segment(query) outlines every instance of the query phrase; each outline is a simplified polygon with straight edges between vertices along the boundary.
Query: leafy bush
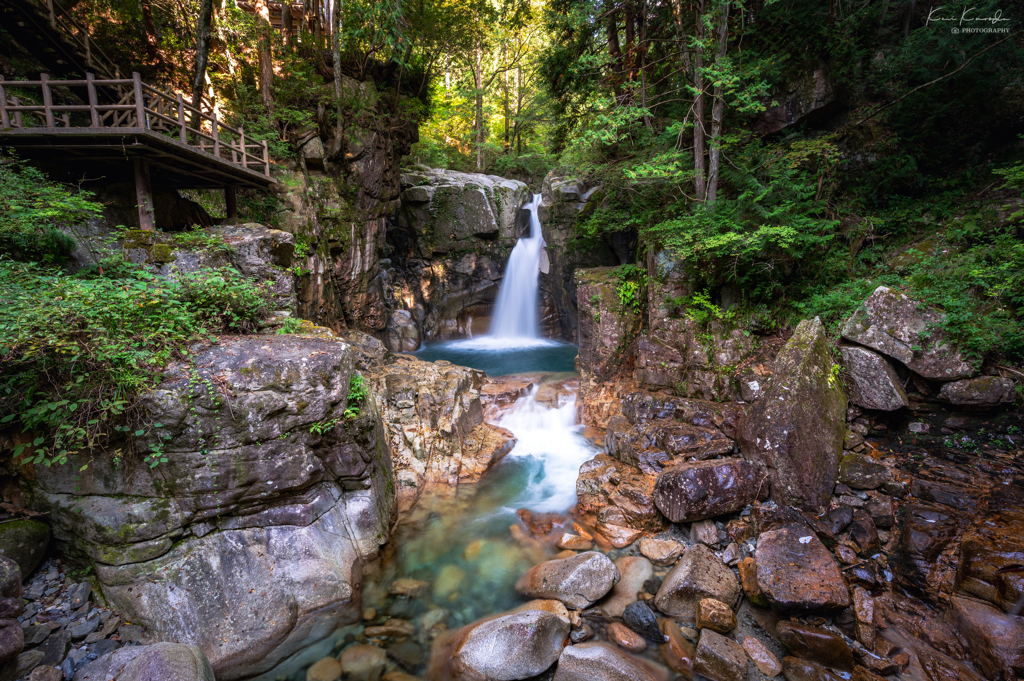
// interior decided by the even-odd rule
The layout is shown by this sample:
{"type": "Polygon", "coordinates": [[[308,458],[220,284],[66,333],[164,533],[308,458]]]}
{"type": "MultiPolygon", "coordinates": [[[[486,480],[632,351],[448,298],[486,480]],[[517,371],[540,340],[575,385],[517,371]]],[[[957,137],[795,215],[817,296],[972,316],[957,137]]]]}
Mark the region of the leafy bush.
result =
{"type": "Polygon", "coordinates": [[[347,397],[347,405],[344,414],[344,418],[351,421],[360,415],[363,403],[369,394],[367,386],[361,374],[355,373],[350,376],[349,393],[347,397]]]}
{"type": "Polygon", "coordinates": [[[18,422],[24,432],[37,434],[31,443],[19,445],[15,453],[36,464],[65,463],[70,455],[100,447],[119,433],[143,435],[137,395],[157,384],[168,361],[188,355],[188,345],[208,337],[211,332],[253,328],[267,306],[267,287],[249,282],[236,273],[206,270],[185,275],[180,282],[158,277],[141,267],[123,263],[105,270],[119,276],[77,277],[44,266],[0,260],[0,408],[3,423],[18,422]]]}

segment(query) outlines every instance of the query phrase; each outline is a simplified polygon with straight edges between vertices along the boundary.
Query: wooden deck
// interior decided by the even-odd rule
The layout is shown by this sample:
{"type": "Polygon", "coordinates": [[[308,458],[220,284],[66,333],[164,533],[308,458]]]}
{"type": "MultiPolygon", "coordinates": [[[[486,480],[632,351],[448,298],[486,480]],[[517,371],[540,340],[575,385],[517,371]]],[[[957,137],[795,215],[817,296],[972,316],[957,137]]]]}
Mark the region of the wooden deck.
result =
{"type": "Polygon", "coordinates": [[[246,139],[244,129],[231,127],[218,120],[217,115],[196,109],[184,102],[181,95],[162,91],[142,82],[137,72],[131,79],[96,79],[90,74],[83,80],[50,80],[45,75],[38,81],[0,81],[0,146],[16,148],[21,156],[32,159],[121,165],[138,160],[145,160],[162,182],[176,188],[215,188],[226,187],[269,188],[275,183],[271,176],[267,144],[246,139]],[[86,104],[54,104],[54,88],[85,88],[89,97],[86,104]],[[99,103],[99,91],[120,93],[120,99],[114,103],[99,103]]]}

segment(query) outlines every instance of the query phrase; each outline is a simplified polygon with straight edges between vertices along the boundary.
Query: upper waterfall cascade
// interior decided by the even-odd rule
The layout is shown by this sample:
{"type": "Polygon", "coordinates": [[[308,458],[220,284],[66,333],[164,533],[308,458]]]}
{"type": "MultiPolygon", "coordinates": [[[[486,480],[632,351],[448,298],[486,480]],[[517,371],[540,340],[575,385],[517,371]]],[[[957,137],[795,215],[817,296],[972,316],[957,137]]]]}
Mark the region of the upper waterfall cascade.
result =
{"type": "Polygon", "coordinates": [[[547,269],[547,256],[538,213],[542,195],[535,194],[531,202],[524,206],[530,213],[530,233],[528,237],[519,239],[510,256],[496,304],[490,334],[497,338],[538,338],[538,278],[541,271],[547,269]]]}

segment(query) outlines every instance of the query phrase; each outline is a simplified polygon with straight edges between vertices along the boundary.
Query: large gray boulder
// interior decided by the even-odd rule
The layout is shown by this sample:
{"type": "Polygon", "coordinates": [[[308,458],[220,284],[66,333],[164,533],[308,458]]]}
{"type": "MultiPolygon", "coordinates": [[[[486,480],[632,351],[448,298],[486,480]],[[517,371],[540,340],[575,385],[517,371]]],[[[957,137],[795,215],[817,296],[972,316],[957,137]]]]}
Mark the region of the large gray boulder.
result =
{"type": "Polygon", "coordinates": [[[762,399],[751,407],[740,429],[738,440],[742,456],[766,466],[771,484],[771,496],[777,503],[815,511],[823,509],[828,503],[834,486],[845,433],[847,399],[842,383],[833,363],[824,329],[819,319],[802,321],[775,360],[775,372],[762,399]]]}
{"type": "Polygon", "coordinates": [[[165,681],[214,681],[214,674],[206,655],[197,646],[163,642],[151,645],[122,647],[95,660],[76,672],[74,678],[78,681],[165,681]]]}
{"type": "Polygon", "coordinates": [[[282,336],[222,338],[216,345],[195,348],[190,360],[169,366],[166,380],[142,400],[152,427],[133,444],[142,453],[159,444],[168,462],[151,469],[137,462],[95,456],[83,472],[77,459],[65,466],[37,467],[22,491],[34,507],[48,512],[57,546],[62,552],[94,566],[104,596],[131,621],[144,624],[153,638],[197,645],[206,655],[219,679],[233,679],[265,672],[284,659],[359,617],[359,562],[371,558],[388,536],[394,503],[391,457],[373,399],[367,399],[356,419],[345,419],[355,352],[339,339],[282,336]]]}
{"type": "Polygon", "coordinates": [[[916,373],[925,378],[950,381],[969,377],[976,373],[976,369],[949,340],[948,334],[938,326],[947,319],[944,313],[933,308],[924,307],[903,293],[881,285],[844,324],[841,335],[846,339],[875,350],[902,363],[916,373]]]}
{"type": "Polygon", "coordinates": [[[569,634],[569,623],[553,613],[539,610],[527,610],[472,624],[461,635],[453,650],[450,669],[455,679],[470,681],[511,681],[530,678],[542,673],[557,661],[569,634]]]}
{"type": "Polygon", "coordinates": [[[558,600],[571,607],[581,609],[588,607],[605,596],[620,579],[620,573],[615,565],[605,554],[593,551],[587,551],[568,558],[547,561],[530,569],[517,582],[515,588],[519,593],[532,598],[541,598],[558,600]]]}
{"type": "Polygon", "coordinates": [[[953,405],[964,406],[993,407],[1005,403],[1011,403],[1015,400],[1017,395],[1014,380],[997,376],[982,376],[975,378],[956,381],[944,384],[939,392],[939,399],[946,401],[953,405]]]}
{"type": "Polygon", "coordinates": [[[909,401],[897,374],[887,360],[877,353],[862,347],[852,346],[845,346],[840,348],[843,366],[850,379],[850,402],[865,409],[887,411],[893,411],[909,405],[909,401]]]}

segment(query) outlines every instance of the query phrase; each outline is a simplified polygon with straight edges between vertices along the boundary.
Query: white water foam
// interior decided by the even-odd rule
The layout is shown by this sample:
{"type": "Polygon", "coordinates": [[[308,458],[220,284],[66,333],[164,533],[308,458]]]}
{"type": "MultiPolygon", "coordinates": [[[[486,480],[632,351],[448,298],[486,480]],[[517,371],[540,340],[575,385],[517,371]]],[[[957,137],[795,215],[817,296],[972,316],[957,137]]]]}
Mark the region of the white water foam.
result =
{"type": "Polygon", "coordinates": [[[539,470],[532,476],[516,508],[527,508],[536,512],[564,512],[576,503],[576,483],[581,465],[595,456],[597,449],[580,434],[582,427],[576,424],[576,397],[572,395],[562,407],[555,408],[536,402],[536,396],[539,388],[535,387],[529,395],[520,398],[510,410],[498,420],[498,425],[511,431],[517,437],[517,444],[507,456],[513,458],[531,458],[539,464],[539,470]]]}
{"type": "Polygon", "coordinates": [[[518,240],[509,258],[495,307],[490,336],[507,339],[536,339],[538,335],[538,278],[545,244],[538,215],[538,209],[542,195],[536,194],[531,202],[524,207],[530,211],[530,236],[518,240]]]}

